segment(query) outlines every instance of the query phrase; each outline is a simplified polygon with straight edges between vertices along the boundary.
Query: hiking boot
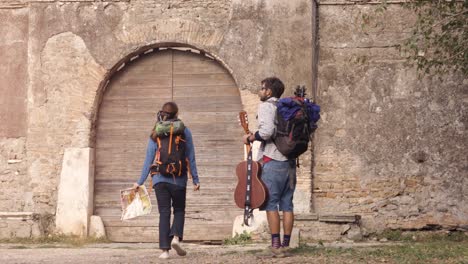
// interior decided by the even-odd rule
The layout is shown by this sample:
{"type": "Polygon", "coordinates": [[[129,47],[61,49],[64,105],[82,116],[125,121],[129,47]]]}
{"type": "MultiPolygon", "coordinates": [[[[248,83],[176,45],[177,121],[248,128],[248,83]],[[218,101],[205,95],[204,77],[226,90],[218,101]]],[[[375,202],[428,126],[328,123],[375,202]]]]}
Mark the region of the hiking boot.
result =
{"type": "Polygon", "coordinates": [[[282,258],[286,257],[285,253],[284,253],[282,248],[275,248],[271,247],[270,250],[273,254],[274,256],[272,257],[278,258],[282,258]]]}
{"type": "Polygon", "coordinates": [[[286,256],[284,257],[289,257],[293,255],[291,252],[291,248],[289,246],[287,247],[282,247],[280,248],[281,252],[286,256]]]}
{"type": "Polygon", "coordinates": [[[257,254],[256,253],[256,257],[261,258],[281,258],[285,257],[284,253],[281,250],[281,248],[276,248],[268,247],[267,249],[257,254]]]}
{"type": "Polygon", "coordinates": [[[179,256],[185,256],[187,253],[181,246],[180,242],[178,237],[174,237],[171,243],[171,247],[176,251],[179,256]]]}

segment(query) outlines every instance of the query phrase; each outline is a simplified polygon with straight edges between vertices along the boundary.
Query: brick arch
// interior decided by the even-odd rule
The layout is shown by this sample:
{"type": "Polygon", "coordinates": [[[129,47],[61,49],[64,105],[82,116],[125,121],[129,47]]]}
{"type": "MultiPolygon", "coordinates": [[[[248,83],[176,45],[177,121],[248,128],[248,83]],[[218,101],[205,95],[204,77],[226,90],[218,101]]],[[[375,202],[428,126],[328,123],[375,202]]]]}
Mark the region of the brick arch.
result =
{"type": "MultiPolygon", "coordinates": [[[[111,63],[112,67],[106,72],[96,91],[96,95],[91,113],[91,119],[92,123],[89,143],[92,148],[95,144],[95,125],[98,115],[99,107],[106,89],[112,77],[119,71],[126,67],[126,65],[136,60],[140,57],[151,52],[156,52],[159,50],[171,48],[186,49],[196,53],[202,54],[215,60],[223,66],[231,75],[235,82],[237,87],[241,87],[238,80],[239,80],[235,70],[227,64],[226,60],[217,55],[216,53],[204,50],[189,44],[169,42],[162,42],[158,43],[155,43],[137,48],[129,48],[125,55],[117,60],[113,63],[111,63]]],[[[253,110],[256,109],[258,103],[257,96],[248,90],[240,90],[242,105],[250,113],[249,117],[254,117],[253,110]]]]}
{"type": "MultiPolygon", "coordinates": [[[[241,85],[237,73],[227,62],[227,58],[223,58],[215,52],[206,50],[209,49],[213,49],[214,43],[213,39],[219,39],[219,37],[213,37],[208,41],[199,41],[201,45],[205,45],[207,49],[203,49],[188,43],[182,42],[158,42],[138,47],[131,47],[122,53],[126,54],[110,65],[114,65],[105,73],[103,78],[98,87],[93,107],[91,110],[91,126],[89,145],[91,148],[95,147],[96,123],[98,116],[99,107],[106,89],[111,79],[116,73],[124,68],[129,63],[137,59],[141,56],[148,53],[163,49],[172,48],[183,48],[191,50],[193,52],[199,53],[214,59],[224,67],[231,75],[240,91],[240,95],[243,108],[248,114],[251,129],[257,127],[256,114],[259,102],[257,94],[253,93],[250,89],[240,89],[241,85]]],[[[180,39],[187,41],[194,38],[190,37],[195,33],[188,34],[187,32],[178,34],[172,34],[180,39]]],[[[135,36],[128,42],[137,41],[143,41],[135,36]]],[[[258,146],[254,146],[254,156],[258,148],[258,146]]],[[[153,32],[149,31],[142,35],[148,35],[153,32]]],[[[212,35],[218,36],[220,32],[216,32],[212,35]]],[[[199,31],[198,35],[203,35],[199,31]]],[[[149,28],[147,25],[145,28],[149,28]]]]}

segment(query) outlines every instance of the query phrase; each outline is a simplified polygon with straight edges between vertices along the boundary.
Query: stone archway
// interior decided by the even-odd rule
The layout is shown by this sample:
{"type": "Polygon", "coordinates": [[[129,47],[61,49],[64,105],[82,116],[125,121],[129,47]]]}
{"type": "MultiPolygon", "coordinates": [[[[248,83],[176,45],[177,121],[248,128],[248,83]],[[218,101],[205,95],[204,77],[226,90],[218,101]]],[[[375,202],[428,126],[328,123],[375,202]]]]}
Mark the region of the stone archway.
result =
{"type": "MultiPolygon", "coordinates": [[[[203,190],[200,195],[195,195],[188,190],[187,201],[186,230],[185,239],[190,240],[220,240],[230,236],[234,217],[242,212],[234,204],[232,196],[237,180],[234,170],[236,163],[242,158],[242,146],[238,142],[242,132],[237,123],[237,114],[243,108],[239,90],[230,73],[218,62],[202,53],[162,48],[140,54],[139,58],[134,60],[112,76],[103,95],[96,127],[96,160],[94,214],[101,216],[106,227],[108,237],[115,241],[155,241],[157,237],[157,209],[149,216],[126,222],[120,221],[120,203],[118,199],[119,190],[128,187],[139,178],[142,163],[144,159],[149,131],[154,123],[154,114],[165,101],[173,100],[179,104],[181,116],[192,131],[196,147],[197,162],[203,190]]],[[[157,206],[153,195],[153,204],[157,206]]]]}
{"type": "MultiPolygon", "coordinates": [[[[65,93],[62,97],[66,98],[79,97],[83,100],[80,103],[81,107],[70,109],[65,111],[81,118],[78,123],[74,118],[66,119],[77,126],[81,132],[71,134],[76,130],[70,129],[70,137],[71,143],[62,149],[63,159],[51,158],[47,161],[62,163],[58,189],[55,228],[55,232],[85,236],[89,228],[90,218],[94,210],[94,183],[96,132],[96,123],[99,107],[103,99],[103,95],[113,75],[145,54],[169,47],[178,47],[185,46],[197,53],[204,54],[204,52],[198,50],[191,45],[171,42],[160,42],[137,48],[130,48],[124,52],[124,56],[110,64],[114,66],[106,70],[96,63],[91,65],[92,57],[82,61],[87,62],[87,67],[83,67],[89,74],[77,77],[82,72],[80,67],[71,67],[66,71],[75,77],[71,83],[73,88],[82,90],[81,94],[86,96],[65,93]],[[84,127],[89,129],[82,133],[84,127]],[[78,82],[75,80],[83,80],[78,82]]],[[[258,100],[256,95],[245,89],[239,91],[243,109],[249,112],[252,127],[256,126],[254,117],[258,100]]],[[[229,70],[231,77],[237,81],[235,71],[230,68],[222,58],[211,53],[207,56],[214,59],[225,69],[229,70]]],[[[56,36],[65,43],[72,41],[82,41],[78,36],[67,33],[56,36]]],[[[75,55],[63,56],[68,61],[75,61],[73,58],[87,54],[83,44],[75,55]]],[[[63,65],[49,64],[56,71],[63,70],[63,65]]],[[[47,127],[49,132],[59,128],[60,122],[55,126],[47,127]]],[[[67,100],[63,100],[56,105],[66,107],[67,100]]],[[[64,139],[60,137],[56,139],[58,145],[64,139]]],[[[39,171],[45,167],[32,166],[39,171]]],[[[63,83],[56,81],[58,87],[63,83]]],[[[235,86],[240,87],[235,80],[235,86]]],[[[49,116],[55,116],[51,111],[49,116]]],[[[243,213],[239,209],[239,214],[243,213]]],[[[63,48],[58,50],[67,50],[63,48]]]]}

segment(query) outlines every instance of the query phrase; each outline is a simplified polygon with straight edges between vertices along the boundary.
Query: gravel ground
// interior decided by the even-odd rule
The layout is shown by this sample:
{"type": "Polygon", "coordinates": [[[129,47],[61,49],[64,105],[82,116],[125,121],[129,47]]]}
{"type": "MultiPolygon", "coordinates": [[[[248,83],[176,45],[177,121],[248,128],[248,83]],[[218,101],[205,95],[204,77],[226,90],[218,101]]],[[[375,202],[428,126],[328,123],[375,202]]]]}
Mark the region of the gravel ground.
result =
{"type": "Polygon", "coordinates": [[[429,243],[416,245],[412,243],[381,242],[340,243],[334,242],[318,246],[318,244],[310,244],[306,252],[302,249],[291,256],[283,258],[260,257],[261,253],[267,249],[268,244],[226,245],[205,245],[182,243],[188,254],[183,257],[177,256],[174,251],[170,251],[170,258],[166,260],[157,259],[161,252],[158,248],[158,244],[152,243],[115,243],[89,244],[79,247],[68,244],[0,244],[0,264],[21,263],[76,263],[80,264],[123,263],[141,264],[152,263],[243,263],[344,263],[348,264],[363,263],[382,263],[389,264],[412,263],[436,264],[445,263],[453,264],[468,263],[468,252],[464,249],[467,242],[439,242],[434,246],[429,243]],[[446,244],[447,247],[437,250],[446,244]]]}
{"type": "Polygon", "coordinates": [[[203,263],[270,263],[274,262],[287,263],[321,263],[318,259],[314,259],[310,257],[298,256],[292,256],[287,258],[277,259],[258,257],[258,253],[266,249],[267,245],[263,244],[253,244],[241,246],[200,245],[194,244],[183,244],[188,253],[187,256],[181,257],[176,255],[174,251],[170,251],[170,258],[166,260],[157,259],[161,251],[157,248],[157,244],[147,243],[113,243],[111,244],[95,244],[77,248],[66,245],[42,244],[4,244],[0,245],[0,263],[29,263],[76,263],[80,264],[121,263],[203,263]]]}

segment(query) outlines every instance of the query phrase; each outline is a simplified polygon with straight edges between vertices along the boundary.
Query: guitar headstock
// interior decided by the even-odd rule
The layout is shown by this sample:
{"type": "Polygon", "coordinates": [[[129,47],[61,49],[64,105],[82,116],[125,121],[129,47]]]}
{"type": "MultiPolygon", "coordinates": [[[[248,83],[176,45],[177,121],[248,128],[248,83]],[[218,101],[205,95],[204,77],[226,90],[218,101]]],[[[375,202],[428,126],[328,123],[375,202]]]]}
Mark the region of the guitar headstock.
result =
{"type": "Polygon", "coordinates": [[[239,113],[239,117],[240,125],[243,127],[244,131],[246,134],[250,134],[250,131],[248,127],[248,117],[247,112],[243,111],[242,111],[240,112],[239,113]]]}

